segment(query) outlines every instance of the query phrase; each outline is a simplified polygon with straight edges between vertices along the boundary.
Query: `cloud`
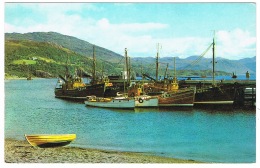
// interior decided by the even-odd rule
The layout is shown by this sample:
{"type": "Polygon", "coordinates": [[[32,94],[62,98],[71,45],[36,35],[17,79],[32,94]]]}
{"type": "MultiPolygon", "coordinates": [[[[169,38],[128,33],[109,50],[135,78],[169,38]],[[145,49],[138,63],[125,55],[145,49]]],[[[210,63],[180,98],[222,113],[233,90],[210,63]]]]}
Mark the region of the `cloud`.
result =
{"type": "MultiPolygon", "coordinates": [[[[231,59],[236,60],[247,57],[252,57],[256,55],[256,36],[251,35],[249,31],[237,28],[231,31],[225,31],[223,30],[216,32],[215,42],[216,56],[231,59]]],[[[162,56],[175,56],[183,58],[193,55],[200,55],[212,44],[213,37],[182,37],[174,38],[168,37],[170,38],[157,38],[159,39],[152,38],[152,42],[156,43],[160,42],[163,48],[162,51],[162,56]]],[[[208,58],[212,58],[212,47],[207,52],[204,57],[208,58]]]]}
{"type": "Polygon", "coordinates": [[[224,57],[225,57],[233,59],[239,59],[245,56],[251,56],[251,57],[256,55],[256,49],[255,51],[256,43],[256,37],[251,35],[249,31],[243,30],[238,28],[232,31],[228,31],[222,30],[217,32],[217,50],[218,54],[224,57]]]}
{"type": "Polygon", "coordinates": [[[97,23],[93,25],[89,25],[87,29],[93,33],[87,35],[86,40],[90,39],[95,43],[119,53],[123,53],[124,52],[124,48],[128,48],[129,49],[129,53],[143,53],[143,55],[149,55],[149,50],[151,49],[151,45],[155,46],[153,42],[152,44],[153,39],[152,35],[148,33],[151,32],[156,31],[167,28],[167,25],[159,23],[132,23],[114,24],[110,23],[108,19],[106,18],[102,18],[102,19],[95,22],[97,23]]]}
{"type": "Polygon", "coordinates": [[[158,39],[162,45],[164,54],[162,55],[165,56],[170,56],[183,57],[181,58],[187,57],[193,55],[199,55],[204,52],[211,42],[209,38],[195,37],[179,37],[177,38],[172,38],[158,39]]]}
{"type": "MultiPolygon", "coordinates": [[[[20,25],[5,22],[5,32],[18,32],[20,33],[35,32],[39,31],[44,32],[52,31],[67,35],[73,36],[116,52],[123,55],[124,53],[124,48],[128,48],[129,54],[131,56],[156,56],[156,44],[158,43],[162,44],[161,57],[170,56],[187,57],[193,55],[199,55],[205,51],[212,42],[212,37],[174,37],[168,36],[160,37],[159,34],[163,34],[171,29],[170,25],[164,23],[152,22],[112,23],[108,18],[102,17],[104,18],[95,19],[89,16],[80,15],[86,10],[99,11],[103,8],[98,8],[92,4],[81,4],[73,3],[69,5],[51,4],[39,3],[41,4],[23,4],[27,9],[32,9],[34,13],[37,13],[36,17],[23,18],[20,25]],[[45,17],[45,22],[37,22],[37,16],[45,17]]],[[[238,59],[255,55],[256,36],[251,35],[248,31],[237,28],[237,29],[230,31],[221,30],[216,33],[216,46],[217,56],[232,59],[238,59]]],[[[212,52],[209,51],[206,57],[212,57],[212,52]]],[[[15,9],[13,5],[11,9],[15,9]]]]}

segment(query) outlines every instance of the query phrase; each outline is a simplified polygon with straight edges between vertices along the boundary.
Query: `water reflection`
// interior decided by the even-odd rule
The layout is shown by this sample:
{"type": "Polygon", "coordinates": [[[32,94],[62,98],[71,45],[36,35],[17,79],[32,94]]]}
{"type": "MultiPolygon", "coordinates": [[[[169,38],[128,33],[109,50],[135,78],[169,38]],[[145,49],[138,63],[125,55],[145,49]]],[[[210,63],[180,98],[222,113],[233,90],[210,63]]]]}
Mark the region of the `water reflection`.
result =
{"type": "Polygon", "coordinates": [[[251,162],[255,162],[256,136],[256,109],[251,109],[233,108],[233,106],[206,106],[200,107],[196,105],[193,107],[135,108],[134,110],[129,110],[102,108],[85,106],[84,102],[77,102],[55,98],[53,90],[56,81],[46,80],[40,80],[36,79],[28,83],[26,80],[22,81],[12,81],[5,83],[5,138],[24,139],[24,133],[61,133],[72,132],[77,134],[77,139],[74,144],[82,147],[141,152],[150,152],[154,154],[169,157],[198,160],[209,162],[227,162],[232,163],[251,162]]]}

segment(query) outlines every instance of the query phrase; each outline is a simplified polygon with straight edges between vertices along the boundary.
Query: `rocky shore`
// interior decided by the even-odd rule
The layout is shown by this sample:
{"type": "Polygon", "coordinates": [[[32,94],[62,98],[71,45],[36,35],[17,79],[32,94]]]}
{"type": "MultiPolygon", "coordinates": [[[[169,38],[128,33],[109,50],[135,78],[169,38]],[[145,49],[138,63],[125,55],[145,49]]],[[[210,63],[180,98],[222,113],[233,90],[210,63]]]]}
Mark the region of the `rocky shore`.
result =
{"type": "Polygon", "coordinates": [[[75,147],[67,146],[55,148],[37,148],[33,147],[26,141],[20,141],[9,139],[5,139],[4,152],[4,159],[6,163],[200,163],[192,160],[185,160],[177,159],[146,155],[147,154],[128,152],[108,151],[104,150],[88,149],[75,147]]]}

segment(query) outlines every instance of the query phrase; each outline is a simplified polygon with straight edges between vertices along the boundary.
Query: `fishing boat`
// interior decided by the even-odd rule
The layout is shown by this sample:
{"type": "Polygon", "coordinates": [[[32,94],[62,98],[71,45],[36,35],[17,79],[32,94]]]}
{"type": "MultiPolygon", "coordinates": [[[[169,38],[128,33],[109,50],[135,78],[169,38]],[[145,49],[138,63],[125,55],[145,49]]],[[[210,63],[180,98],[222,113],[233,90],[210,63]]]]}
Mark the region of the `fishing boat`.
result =
{"type": "Polygon", "coordinates": [[[126,61],[123,73],[123,90],[124,90],[122,94],[118,92],[117,93],[116,97],[107,98],[103,97],[97,97],[96,95],[88,96],[87,96],[85,101],[83,102],[88,106],[100,107],[109,108],[128,109],[134,109],[135,105],[135,101],[134,98],[130,97],[128,97],[128,95],[126,92],[125,85],[130,83],[130,79],[129,74],[130,76],[128,65],[129,61],[128,63],[127,49],[125,47],[125,53],[126,61]]]}
{"type": "Polygon", "coordinates": [[[103,97],[105,94],[106,89],[110,87],[111,85],[110,83],[105,81],[105,82],[94,84],[86,84],[81,77],[74,77],[76,78],[67,77],[66,79],[61,76],[58,76],[61,78],[59,78],[54,91],[56,99],[57,98],[71,99],[78,100],[85,100],[86,96],[94,95],[103,97]]]}
{"type": "Polygon", "coordinates": [[[149,85],[147,89],[146,87],[147,93],[148,95],[153,96],[157,96],[158,98],[158,106],[177,106],[182,107],[180,106],[187,107],[191,107],[194,105],[195,93],[196,89],[194,88],[188,87],[190,88],[179,88],[178,85],[177,81],[175,81],[171,84],[173,85],[168,85],[168,90],[166,86],[164,90],[163,87],[158,87],[158,84],[156,87],[149,85]]]}
{"type": "Polygon", "coordinates": [[[144,91],[144,84],[142,79],[142,83],[132,83],[132,84],[128,89],[128,96],[133,97],[134,97],[135,101],[135,107],[158,107],[158,97],[156,96],[151,96],[147,95],[144,91]]]}
{"type": "Polygon", "coordinates": [[[165,92],[162,94],[158,96],[159,102],[159,106],[175,106],[192,107],[194,105],[195,91],[194,89],[190,89],[186,88],[188,89],[180,89],[176,91],[172,92],[165,92]]]}
{"type": "MultiPolygon", "coordinates": [[[[213,41],[208,48],[201,56],[203,56],[212,46],[212,84],[209,86],[205,85],[204,87],[202,84],[204,82],[200,82],[198,88],[197,86],[196,91],[194,103],[199,105],[202,104],[202,105],[209,104],[216,104],[221,105],[219,104],[225,105],[230,104],[231,106],[234,102],[235,92],[236,89],[233,89],[236,87],[235,83],[233,84],[225,84],[221,82],[217,84],[216,85],[215,78],[215,62],[216,64],[215,57],[215,38],[214,36],[213,41]]],[[[235,79],[238,77],[233,73],[232,78],[235,79]]]]}
{"type": "Polygon", "coordinates": [[[33,146],[36,147],[46,148],[51,147],[58,147],[67,145],[71,143],[76,138],[76,134],[34,134],[30,135],[25,135],[26,140],[33,146]]]}
{"type": "Polygon", "coordinates": [[[234,87],[236,87],[232,84],[224,84],[226,85],[210,86],[206,87],[206,86],[199,88],[195,89],[198,91],[196,91],[194,103],[199,105],[200,104],[217,104],[228,105],[226,104],[232,105],[234,102],[235,91],[234,87]]]}
{"type": "MultiPolygon", "coordinates": [[[[195,93],[195,88],[179,88],[179,86],[178,81],[176,76],[175,61],[175,57],[174,60],[174,76],[172,80],[169,80],[166,76],[167,71],[168,67],[168,63],[167,65],[165,73],[164,78],[162,81],[158,80],[158,53],[157,51],[156,74],[156,79],[151,78],[153,77],[148,77],[153,80],[154,80],[154,82],[145,86],[145,90],[148,95],[154,96],[158,96],[158,103],[159,107],[162,106],[185,106],[185,107],[194,105],[195,93]]],[[[147,77],[149,75],[143,74],[147,77]]]]}
{"type": "Polygon", "coordinates": [[[139,95],[141,96],[135,96],[135,107],[158,107],[158,98],[157,96],[139,95]]]}
{"type": "Polygon", "coordinates": [[[134,109],[135,105],[135,100],[132,98],[127,97],[123,96],[120,96],[112,98],[108,98],[92,96],[87,96],[87,99],[83,102],[88,106],[100,107],[109,108],[127,109],[134,109]]]}
{"type": "MultiPolygon", "coordinates": [[[[194,105],[195,93],[195,89],[190,87],[191,88],[179,88],[177,77],[174,77],[172,82],[171,83],[167,88],[168,88],[166,92],[164,92],[160,95],[159,96],[159,106],[176,106],[191,107],[194,105]]],[[[175,63],[175,58],[174,61],[175,63]]]]}
{"type": "MultiPolygon", "coordinates": [[[[102,97],[116,96],[116,92],[112,89],[113,85],[114,84],[110,83],[108,78],[105,78],[101,81],[97,81],[96,78],[96,71],[95,69],[96,65],[95,52],[95,48],[93,45],[93,71],[92,76],[88,76],[93,78],[92,79],[90,83],[91,84],[84,83],[83,78],[77,73],[76,72],[74,76],[69,74],[68,67],[66,67],[66,73],[65,77],[59,75],[59,78],[54,91],[56,99],[57,98],[69,99],[78,100],[85,100],[87,96],[94,95],[102,97]]],[[[68,63],[68,57],[67,59],[67,65],[68,63]]]]}

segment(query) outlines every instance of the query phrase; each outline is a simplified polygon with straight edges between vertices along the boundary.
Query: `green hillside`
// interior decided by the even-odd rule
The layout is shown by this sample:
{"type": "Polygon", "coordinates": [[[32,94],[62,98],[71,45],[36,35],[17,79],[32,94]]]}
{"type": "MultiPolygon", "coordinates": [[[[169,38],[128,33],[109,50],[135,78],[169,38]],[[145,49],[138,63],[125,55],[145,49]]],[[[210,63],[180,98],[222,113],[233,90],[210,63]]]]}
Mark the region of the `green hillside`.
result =
{"type": "MultiPolygon", "coordinates": [[[[66,65],[68,66],[70,73],[74,73],[77,69],[81,69],[85,75],[91,75],[93,62],[92,59],[82,55],[56,44],[48,42],[40,42],[20,40],[5,40],[5,72],[6,76],[11,76],[26,77],[29,72],[32,76],[45,77],[56,77],[59,75],[65,75],[66,65]]],[[[104,73],[120,73],[119,69],[123,68],[115,64],[103,61],[97,60],[97,68],[98,74],[101,74],[102,68],[104,66],[104,73]]]]}
{"type": "MultiPolygon", "coordinates": [[[[76,70],[80,69],[83,73],[82,74],[86,76],[91,75],[93,67],[93,62],[91,57],[87,57],[70,50],[54,43],[46,42],[38,42],[26,40],[5,40],[5,73],[6,77],[13,76],[26,77],[30,74],[34,77],[56,77],[59,75],[64,75],[66,70],[66,65],[71,73],[74,74],[76,70]]],[[[122,58],[115,63],[113,63],[97,59],[96,63],[97,67],[97,75],[101,76],[102,72],[105,75],[119,75],[123,69],[124,61],[124,57],[120,57],[122,58]]],[[[141,76],[141,71],[152,76],[156,75],[155,74],[155,63],[150,62],[150,64],[141,64],[137,61],[131,61],[131,70],[135,72],[136,75],[141,76]]],[[[184,70],[179,70],[176,74],[183,76],[191,76],[210,75],[210,71],[208,72],[204,71],[184,70]]],[[[159,74],[163,77],[166,69],[166,65],[162,65],[159,69],[159,74]]],[[[167,75],[173,76],[173,69],[168,69],[167,75]]]]}
{"type": "MultiPolygon", "coordinates": [[[[64,35],[54,32],[35,32],[31,33],[27,33],[23,34],[17,33],[5,33],[5,39],[8,40],[28,40],[38,42],[47,42],[54,43],[58,45],[87,57],[92,58],[93,52],[93,45],[95,44],[92,44],[86,41],[70,36],[64,35]]],[[[118,63],[118,60],[121,60],[123,56],[107,49],[98,46],[95,47],[96,58],[103,61],[108,60],[113,63],[118,63]]],[[[124,49],[122,49],[122,52],[124,52],[124,49]]]]}
{"type": "MultiPolygon", "coordinates": [[[[72,73],[79,69],[83,70],[85,75],[90,75],[92,71],[93,44],[77,38],[53,32],[35,32],[31,33],[22,34],[18,33],[5,33],[5,70],[6,76],[10,76],[27,77],[29,72],[34,76],[41,77],[55,77],[65,74],[66,66],[67,64],[71,74],[72,73]]],[[[119,75],[123,69],[124,63],[124,57],[121,55],[107,49],[95,45],[95,53],[97,61],[97,72],[99,76],[103,73],[105,75],[119,75]]],[[[192,56],[185,59],[176,58],[177,76],[199,76],[203,75],[212,76],[210,60],[206,59],[202,59],[202,63],[192,67],[190,64],[198,57],[192,56]]],[[[231,72],[235,72],[240,73],[240,69],[244,73],[246,70],[253,74],[255,71],[255,58],[249,60],[239,61],[239,65],[236,61],[228,60],[218,60],[216,75],[230,75],[231,72]]],[[[150,57],[140,58],[136,57],[131,59],[131,69],[136,75],[141,76],[141,72],[148,74],[151,76],[155,76],[155,58],[150,57]]],[[[159,72],[159,76],[164,77],[167,63],[170,63],[166,75],[173,76],[173,72],[174,66],[172,57],[160,58],[159,72]]]]}

